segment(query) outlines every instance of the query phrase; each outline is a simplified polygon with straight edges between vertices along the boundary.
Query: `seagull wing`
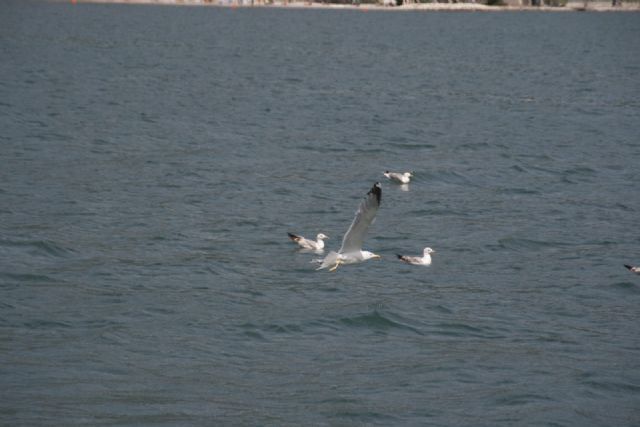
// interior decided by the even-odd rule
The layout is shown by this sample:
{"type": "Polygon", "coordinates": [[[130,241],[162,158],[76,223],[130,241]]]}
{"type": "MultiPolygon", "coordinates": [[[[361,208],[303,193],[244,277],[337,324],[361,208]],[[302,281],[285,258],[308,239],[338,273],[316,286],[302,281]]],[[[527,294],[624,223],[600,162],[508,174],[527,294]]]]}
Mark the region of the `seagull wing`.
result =
{"type": "Polygon", "coordinates": [[[397,254],[397,257],[402,261],[408,264],[412,264],[415,265],[420,264],[424,264],[424,263],[420,257],[406,256],[402,256],[404,255],[397,254]]]}
{"type": "Polygon", "coordinates": [[[334,251],[332,251],[323,259],[318,260],[322,264],[315,270],[320,270],[326,268],[335,266],[337,263],[339,258],[339,254],[334,251]]]}
{"type": "Polygon", "coordinates": [[[289,233],[287,233],[290,239],[291,240],[295,242],[299,242],[301,239],[305,239],[301,236],[296,235],[292,233],[287,232],[289,233]]]}
{"type": "Polygon", "coordinates": [[[343,238],[342,245],[338,253],[347,253],[362,250],[364,236],[368,228],[375,218],[377,212],[381,201],[381,187],[379,183],[376,183],[367,194],[365,198],[360,205],[353,221],[343,238]]]}
{"type": "Polygon", "coordinates": [[[631,265],[624,264],[626,268],[630,270],[632,272],[638,274],[640,274],[640,267],[631,266],[631,265]]]}

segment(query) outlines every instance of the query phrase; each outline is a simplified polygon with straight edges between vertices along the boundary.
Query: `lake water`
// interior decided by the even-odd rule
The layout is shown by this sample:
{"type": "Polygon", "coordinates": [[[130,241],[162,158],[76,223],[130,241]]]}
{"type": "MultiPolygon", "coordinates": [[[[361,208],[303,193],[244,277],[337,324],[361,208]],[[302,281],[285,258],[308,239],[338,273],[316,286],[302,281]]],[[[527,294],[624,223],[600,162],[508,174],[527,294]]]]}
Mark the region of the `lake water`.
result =
{"type": "Polygon", "coordinates": [[[640,47],[640,21],[637,13],[409,13],[79,4],[11,1],[0,3],[0,425],[183,425],[632,426],[640,424],[640,279],[622,264],[640,264],[640,47]],[[336,250],[362,197],[378,179],[383,184],[382,205],[364,245],[384,258],[342,268],[334,273],[314,270],[313,255],[298,252],[285,233],[329,234],[328,248],[336,250]],[[400,264],[394,254],[419,254],[426,245],[436,249],[431,267],[400,264]],[[407,189],[390,183],[381,174],[385,169],[416,172],[407,189]]]}

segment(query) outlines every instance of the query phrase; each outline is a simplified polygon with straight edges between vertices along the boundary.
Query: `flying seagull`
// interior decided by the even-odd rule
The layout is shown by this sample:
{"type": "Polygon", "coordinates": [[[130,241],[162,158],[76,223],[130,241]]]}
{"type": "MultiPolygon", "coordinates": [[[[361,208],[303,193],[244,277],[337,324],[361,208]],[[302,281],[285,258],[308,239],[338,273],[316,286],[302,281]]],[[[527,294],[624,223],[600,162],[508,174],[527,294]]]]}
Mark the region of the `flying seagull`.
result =
{"type": "Polygon", "coordinates": [[[322,233],[317,234],[316,239],[318,240],[314,241],[291,233],[287,233],[290,239],[294,242],[298,244],[301,248],[306,249],[318,251],[322,251],[324,248],[324,240],[328,239],[328,237],[322,233]]]}
{"type": "Polygon", "coordinates": [[[636,274],[640,274],[640,267],[636,266],[633,266],[625,264],[623,265],[632,272],[636,274]]]}
{"type": "Polygon", "coordinates": [[[342,245],[338,252],[332,251],[323,259],[319,269],[329,268],[329,271],[335,271],[341,264],[350,264],[362,262],[372,258],[381,258],[380,256],[371,252],[362,250],[362,247],[365,233],[374,219],[379,208],[381,200],[381,186],[377,181],[360,204],[352,223],[343,238],[342,245]]]}
{"type": "Polygon", "coordinates": [[[387,171],[384,172],[384,176],[390,180],[401,184],[406,184],[410,182],[410,180],[413,176],[414,175],[410,172],[406,172],[402,173],[391,172],[387,170],[387,171]]]}
{"type": "Polygon", "coordinates": [[[430,265],[432,261],[430,254],[436,252],[429,247],[425,247],[423,253],[423,257],[415,256],[409,256],[397,254],[397,257],[402,261],[408,264],[417,265],[430,265]]]}

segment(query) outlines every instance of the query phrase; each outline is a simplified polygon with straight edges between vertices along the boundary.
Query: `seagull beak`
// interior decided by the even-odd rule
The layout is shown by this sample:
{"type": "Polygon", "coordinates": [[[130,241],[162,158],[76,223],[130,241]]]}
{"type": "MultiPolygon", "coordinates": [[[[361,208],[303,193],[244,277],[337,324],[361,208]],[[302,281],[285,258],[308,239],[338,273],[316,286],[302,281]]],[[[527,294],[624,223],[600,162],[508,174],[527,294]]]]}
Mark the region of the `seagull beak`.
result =
{"type": "Polygon", "coordinates": [[[373,258],[378,259],[379,259],[383,258],[379,255],[375,254],[374,253],[373,258]]]}

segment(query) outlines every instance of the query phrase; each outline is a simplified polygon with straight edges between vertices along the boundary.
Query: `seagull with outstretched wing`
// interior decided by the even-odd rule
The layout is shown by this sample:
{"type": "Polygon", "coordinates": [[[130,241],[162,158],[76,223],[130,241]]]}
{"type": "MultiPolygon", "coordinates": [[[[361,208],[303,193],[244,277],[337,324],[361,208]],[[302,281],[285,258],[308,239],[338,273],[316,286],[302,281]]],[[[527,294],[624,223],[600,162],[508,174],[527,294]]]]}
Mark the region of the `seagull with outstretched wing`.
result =
{"type": "Polygon", "coordinates": [[[362,250],[364,237],[369,227],[374,220],[380,205],[381,199],[381,186],[377,181],[360,204],[352,223],[343,238],[342,245],[338,252],[332,251],[323,259],[319,269],[329,268],[329,271],[335,271],[341,264],[350,264],[362,262],[374,258],[381,258],[380,256],[371,252],[362,250]]]}

